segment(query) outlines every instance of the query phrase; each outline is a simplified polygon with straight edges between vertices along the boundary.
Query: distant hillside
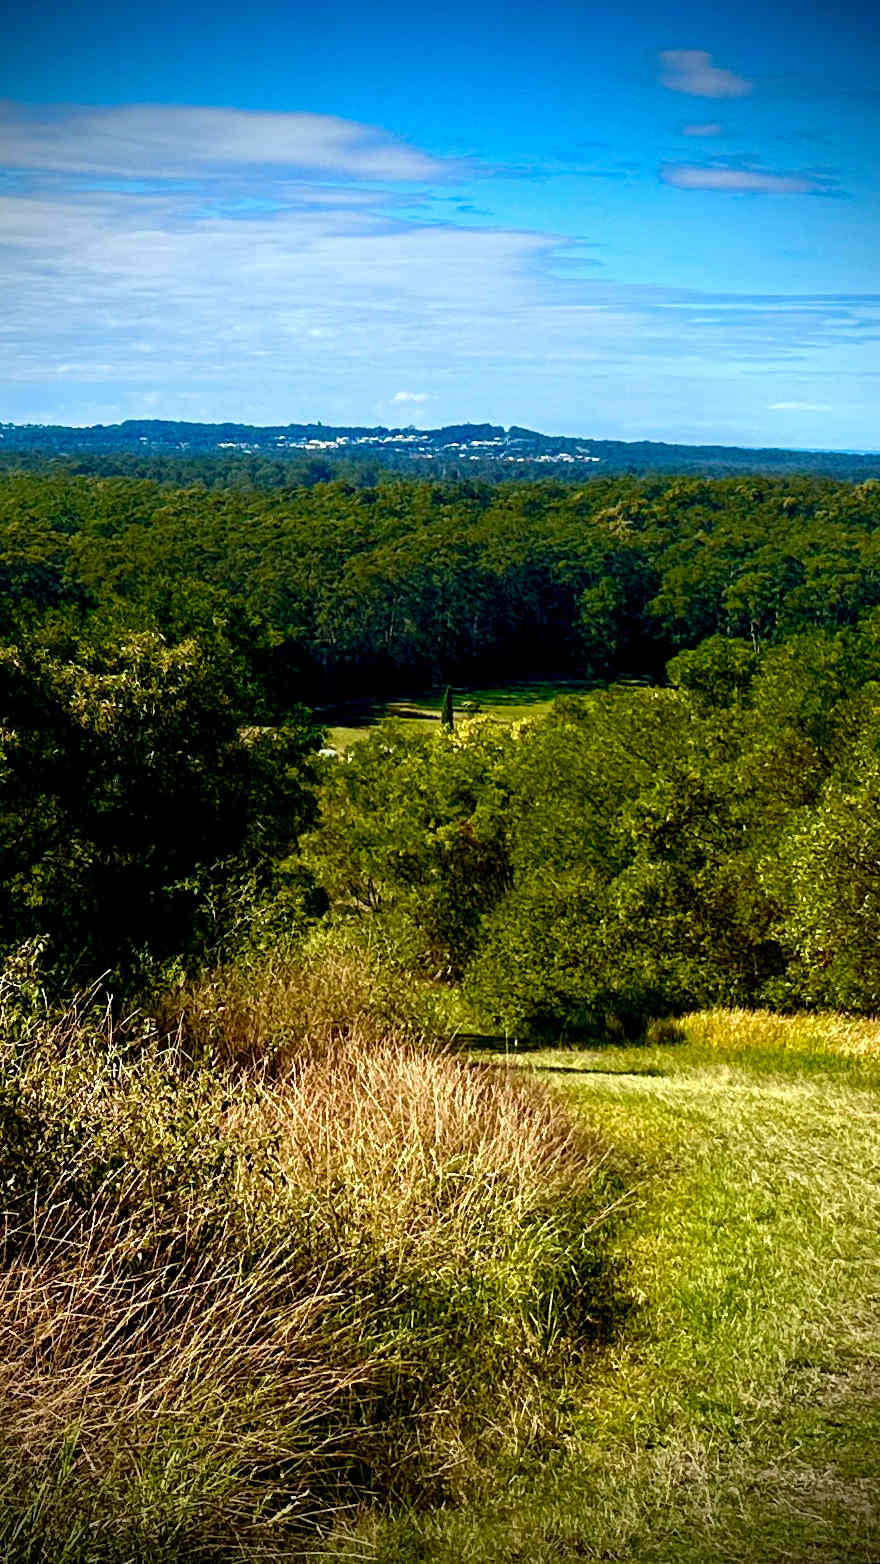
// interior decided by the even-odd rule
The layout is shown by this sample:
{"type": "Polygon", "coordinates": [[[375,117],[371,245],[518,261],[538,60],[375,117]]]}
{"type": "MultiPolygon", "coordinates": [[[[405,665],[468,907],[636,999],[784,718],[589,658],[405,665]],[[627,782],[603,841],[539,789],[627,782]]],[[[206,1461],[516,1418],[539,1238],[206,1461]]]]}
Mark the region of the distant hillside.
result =
{"type": "Polygon", "coordinates": [[[584,476],[599,473],[699,473],[717,476],[747,472],[784,473],[806,472],[852,479],[880,476],[880,453],[855,453],[709,445],[701,446],[644,441],[632,442],[549,435],[524,428],[468,423],[433,429],[335,426],[316,423],[260,427],[237,423],[197,423],[169,420],[127,420],[119,424],[84,427],[0,424],[0,451],[65,458],[91,452],[97,455],[166,453],[204,455],[314,458],[335,467],[339,460],[367,459],[385,466],[438,470],[446,475],[457,468],[513,476],[537,467],[584,476]]]}

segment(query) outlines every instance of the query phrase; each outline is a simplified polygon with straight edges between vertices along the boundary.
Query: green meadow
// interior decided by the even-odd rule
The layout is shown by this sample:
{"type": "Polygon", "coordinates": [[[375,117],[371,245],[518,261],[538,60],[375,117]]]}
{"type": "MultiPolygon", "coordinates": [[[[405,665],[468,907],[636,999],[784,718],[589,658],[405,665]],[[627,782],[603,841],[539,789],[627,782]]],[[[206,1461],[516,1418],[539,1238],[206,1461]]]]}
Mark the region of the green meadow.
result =
{"type": "Polygon", "coordinates": [[[558,1564],[584,1558],[629,1564],[876,1563],[880,1550],[880,1032],[873,1020],[716,1010],[651,1024],[641,1042],[515,1050],[473,1037],[467,1048],[431,1043],[376,965],[325,938],[305,957],[205,976],[179,999],[174,1033],[92,1008],[25,1020],[14,977],[3,981],[3,1166],[7,1220],[0,1297],[5,1349],[0,1378],[0,1555],[9,1564],[340,1560],[392,1564],[558,1564]]]}
{"type": "Polygon", "coordinates": [[[875,1564],[880,1545],[880,1030],[836,1017],[787,1018],[743,1012],[711,1012],[655,1029],[664,1041],[589,1049],[554,1049],[514,1056],[499,1064],[550,1082],[563,1101],[606,1140],[625,1185],[616,1239],[632,1309],[569,1406],[566,1430],[551,1458],[522,1467],[474,1507],[362,1526],[350,1543],[351,1553],[390,1563],[602,1560],[652,1564],[776,1561],[875,1564]]]}

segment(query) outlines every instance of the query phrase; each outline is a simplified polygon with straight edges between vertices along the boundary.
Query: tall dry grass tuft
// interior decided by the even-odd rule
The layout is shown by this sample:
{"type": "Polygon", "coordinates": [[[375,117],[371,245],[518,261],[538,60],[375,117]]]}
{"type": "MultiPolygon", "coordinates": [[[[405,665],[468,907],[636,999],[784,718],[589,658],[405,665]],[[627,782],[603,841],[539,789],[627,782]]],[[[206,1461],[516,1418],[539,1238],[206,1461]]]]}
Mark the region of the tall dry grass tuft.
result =
{"type": "Polygon", "coordinates": [[[261,956],[255,964],[235,961],[206,973],[164,1003],[156,1019],[160,1029],[176,1031],[190,1053],[209,1054],[219,1061],[281,1069],[307,1053],[334,1046],[356,1026],[360,1035],[381,1039],[389,1030],[425,1044],[425,1005],[418,1006],[412,982],[387,968],[370,949],[351,943],[341,931],[321,929],[296,950],[281,950],[261,956]]]}
{"type": "Polygon", "coordinates": [[[617,1294],[604,1243],[609,1184],[600,1146],[578,1130],[556,1101],[532,1083],[416,1046],[411,1035],[353,1019],[266,1071],[192,1057],[180,1040],[89,1012],[23,1025],[10,1013],[0,1039],[0,1338],[0,1556],[12,1563],[289,1557],[305,1529],[327,1527],[340,1506],[391,1496],[412,1501],[457,1495],[475,1482],[488,1459],[558,1434],[560,1392],[585,1347],[611,1325],[617,1294]]]}

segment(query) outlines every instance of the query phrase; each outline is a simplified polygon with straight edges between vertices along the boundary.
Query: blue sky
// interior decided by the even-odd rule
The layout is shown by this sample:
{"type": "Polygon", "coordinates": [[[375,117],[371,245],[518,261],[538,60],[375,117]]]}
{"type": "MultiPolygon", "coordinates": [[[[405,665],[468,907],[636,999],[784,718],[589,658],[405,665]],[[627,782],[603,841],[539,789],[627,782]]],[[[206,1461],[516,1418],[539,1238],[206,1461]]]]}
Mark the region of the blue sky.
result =
{"type": "Polygon", "coordinates": [[[746,4],[721,11],[632,0],[612,6],[560,3],[357,7],[352,4],[239,4],[57,5],[5,17],[0,126],[0,420],[85,423],[140,417],[435,425],[470,418],[603,437],[880,450],[880,32],[867,5],[746,4]]]}

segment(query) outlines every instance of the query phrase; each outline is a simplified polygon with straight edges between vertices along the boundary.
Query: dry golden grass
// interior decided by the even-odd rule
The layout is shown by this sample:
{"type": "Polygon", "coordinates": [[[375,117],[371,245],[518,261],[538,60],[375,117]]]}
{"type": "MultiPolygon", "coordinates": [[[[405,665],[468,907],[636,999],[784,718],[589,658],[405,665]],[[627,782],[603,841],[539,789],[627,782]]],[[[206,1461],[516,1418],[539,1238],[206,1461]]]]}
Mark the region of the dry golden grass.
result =
{"type": "Polygon", "coordinates": [[[345,1188],[351,1207],[337,1206],[336,1216],[381,1234],[384,1247],[438,1246],[477,1242],[479,1249],[503,1236],[491,1216],[502,1194],[509,1223],[516,1225],[525,1213],[558,1197],[578,1178],[588,1178],[600,1152],[548,1094],[483,1066],[424,1049],[393,1033],[378,1044],[355,1028],[344,1041],[294,1064],[284,1084],[241,1098],[229,1118],[234,1131],[278,1142],[278,1164],[291,1189],[317,1191],[335,1183],[345,1188]],[[488,1224],[481,1242],[483,1218],[488,1224]]]}
{"type": "Polygon", "coordinates": [[[314,938],[298,951],[262,957],[255,967],[235,962],[206,973],[182,992],[169,997],[156,1019],[161,1030],[174,1031],[190,1052],[206,1053],[219,1060],[281,1069],[307,1054],[333,1046],[356,1026],[361,1036],[383,1037],[389,1030],[426,1042],[422,1028],[414,1014],[411,993],[402,982],[367,951],[331,934],[314,938]]]}
{"type": "MultiPolygon", "coordinates": [[[[553,1436],[554,1397],[603,1308],[602,1216],[607,1202],[601,1148],[542,1087],[417,1045],[406,1030],[377,1035],[371,1014],[357,1016],[357,993],[336,991],[350,1018],[317,1005],[303,1045],[276,1050],[271,1072],[252,1063],[262,1028],[279,1038],[284,996],[264,996],[265,1016],[220,1056],[251,1055],[250,1069],[184,1047],[185,1025],[172,1038],[84,1013],[26,1026],[10,1017],[0,1045],[0,1169],[4,1213],[0,1247],[0,1553],[8,1562],[290,1557],[296,1539],[364,1496],[438,1497],[466,1492],[492,1454],[553,1436]]],[[[289,989],[299,1008],[306,977],[289,989]]]]}

